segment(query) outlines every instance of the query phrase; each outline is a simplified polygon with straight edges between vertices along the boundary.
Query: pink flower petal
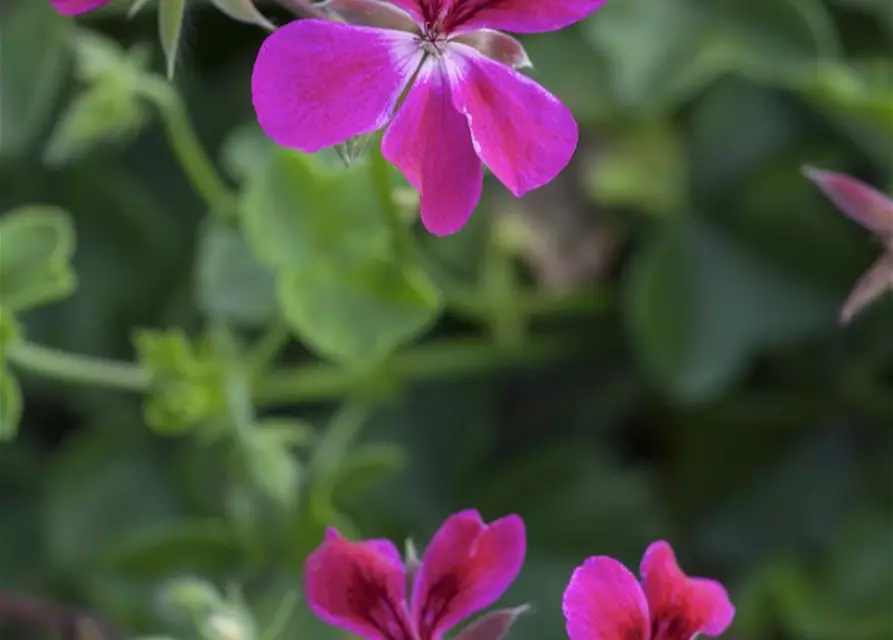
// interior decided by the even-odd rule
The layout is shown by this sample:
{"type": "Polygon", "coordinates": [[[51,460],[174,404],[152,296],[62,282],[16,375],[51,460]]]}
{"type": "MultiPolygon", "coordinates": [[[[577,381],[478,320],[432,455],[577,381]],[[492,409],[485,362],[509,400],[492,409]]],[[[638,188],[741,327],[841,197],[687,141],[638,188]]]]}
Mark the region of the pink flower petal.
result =
{"type": "Polygon", "coordinates": [[[893,290],[893,251],[881,256],[857,281],[841,308],[839,317],[841,324],[849,324],[856,315],[886,292],[893,290]]]}
{"type": "Polygon", "coordinates": [[[425,552],[415,584],[412,602],[412,612],[420,640],[439,640],[445,632],[462,620],[487,607],[498,600],[518,574],[523,564],[526,546],[524,523],[518,516],[509,516],[485,525],[477,511],[464,511],[449,518],[435,535],[425,552]]]}
{"type": "Polygon", "coordinates": [[[686,576],[679,567],[671,546],[666,541],[658,541],[649,546],[642,560],[641,569],[644,591],[651,611],[652,623],[652,640],[690,640],[694,635],[702,633],[711,637],[718,637],[731,625],[735,612],[724,587],[716,581],[686,576]]]}
{"type": "Polygon", "coordinates": [[[472,48],[458,43],[452,43],[449,49],[449,64],[455,105],[468,119],[476,152],[483,161],[511,192],[518,197],[551,181],[567,166],[575,151],[578,139],[578,127],[570,111],[555,97],[533,81],[508,67],[484,56],[472,48]]]}
{"type": "Polygon", "coordinates": [[[566,622],[567,633],[571,640],[648,640],[650,633],[650,623],[648,605],[641,587],[633,574],[619,562],[608,556],[590,557],[575,570],[564,593],[562,607],[566,622]]]}
{"type": "Polygon", "coordinates": [[[433,234],[442,236],[456,232],[466,223],[480,198],[483,180],[483,167],[474,150],[467,121],[453,106],[450,87],[441,63],[433,62],[423,69],[393,123],[385,134],[382,150],[387,159],[401,169],[409,182],[419,191],[421,199],[421,218],[425,228],[433,234]]]}
{"type": "Polygon", "coordinates": [[[107,4],[112,0],[50,0],[53,7],[61,14],[70,16],[85,13],[107,4]]]}
{"type": "Polygon", "coordinates": [[[546,32],[560,29],[582,20],[597,10],[606,0],[445,0],[452,3],[445,21],[446,29],[464,31],[486,28],[522,33],[546,32]]]}
{"type": "Polygon", "coordinates": [[[331,21],[301,20],[282,27],[268,37],[259,51],[252,78],[252,98],[261,127],[277,143],[311,153],[343,142],[353,137],[378,130],[389,121],[399,98],[422,59],[422,52],[410,33],[347,25],[331,21]]]}
{"type": "Polygon", "coordinates": [[[840,210],[853,220],[885,240],[893,242],[893,201],[882,193],[861,181],[844,174],[807,167],[803,171],[840,210]]]}
{"type": "Polygon", "coordinates": [[[371,640],[414,640],[406,610],[405,595],[405,574],[398,552],[392,544],[381,541],[350,542],[331,530],[326,539],[308,558],[305,565],[305,590],[309,608],[320,618],[330,624],[371,640]]]}

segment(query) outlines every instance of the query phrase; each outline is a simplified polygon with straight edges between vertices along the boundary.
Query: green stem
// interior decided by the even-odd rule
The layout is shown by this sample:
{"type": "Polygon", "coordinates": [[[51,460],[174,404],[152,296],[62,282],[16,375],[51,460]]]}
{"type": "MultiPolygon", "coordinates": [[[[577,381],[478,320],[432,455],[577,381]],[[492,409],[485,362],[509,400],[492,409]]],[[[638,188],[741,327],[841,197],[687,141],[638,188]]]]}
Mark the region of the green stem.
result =
{"type": "Polygon", "coordinates": [[[327,426],[310,462],[310,470],[312,479],[309,499],[311,511],[324,521],[333,522],[340,519],[338,511],[333,502],[333,494],[339,471],[345,458],[364,425],[368,422],[371,412],[370,406],[364,403],[348,400],[336,413],[327,426]]]}
{"type": "MultiPolygon", "coordinates": [[[[577,341],[542,338],[521,349],[503,349],[481,340],[447,340],[421,345],[396,355],[387,363],[386,372],[398,378],[417,381],[460,377],[472,372],[483,373],[519,365],[532,365],[556,360],[586,348],[577,341]]],[[[254,390],[255,401],[261,404],[274,404],[313,400],[336,399],[364,386],[368,379],[336,366],[324,363],[316,363],[287,369],[280,369],[258,382],[254,390]]]]}
{"type": "Polygon", "coordinates": [[[399,210],[393,196],[393,184],[391,180],[390,167],[381,150],[381,137],[376,137],[371,154],[371,171],[382,214],[390,230],[398,254],[404,257],[413,256],[414,248],[411,232],[400,216],[399,210]]]}
{"type": "MultiPolygon", "coordinates": [[[[568,294],[545,293],[534,291],[518,292],[514,299],[515,310],[523,317],[530,318],[571,315],[585,315],[603,311],[612,303],[612,293],[607,287],[576,292],[568,294]]],[[[488,322],[492,314],[493,303],[487,295],[481,292],[470,291],[448,293],[447,306],[453,312],[470,320],[488,322]]]]}
{"type": "Polygon", "coordinates": [[[518,296],[520,290],[512,254],[500,239],[498,226],[494,223],[490,225],[489,239],[485,255],[481,285],[485,297],[489,300],[488,316],[491,333],[495,343],[503,347],[520,346],[525,340],[527,316],[518,305],[518,296]]]}
{"type": "Polygon", "coordinates": [[[217,171],[214,165],[201,143],[191,123],[185,103],[171,85],[159,82],[147,88],[144,94],[158,110],[171,148],[191,184],[212,212],[226,219],[232,218],[234,214],[233,195],[217,171]]]}
{"type": "Polygon", "coordinates": [[[22,369],[36,375],[82,385],[100,386],[135,392],[145,392],[150,388],[151,376],[147,370],[138,365],[113,361],[99,358],[71,354],[58,350],[27,342],[19,342],[8,346],[8,360],[22,369]]]}
{"type": "Polygon", "coordinates": [[[250,369],[250,376],[255,377],[263,373],[275,359],[290,340],[290,331],[284,322],[280,320],[273,324],[261,338],[254,344],[247,357],[247,362],[250,369]]]}

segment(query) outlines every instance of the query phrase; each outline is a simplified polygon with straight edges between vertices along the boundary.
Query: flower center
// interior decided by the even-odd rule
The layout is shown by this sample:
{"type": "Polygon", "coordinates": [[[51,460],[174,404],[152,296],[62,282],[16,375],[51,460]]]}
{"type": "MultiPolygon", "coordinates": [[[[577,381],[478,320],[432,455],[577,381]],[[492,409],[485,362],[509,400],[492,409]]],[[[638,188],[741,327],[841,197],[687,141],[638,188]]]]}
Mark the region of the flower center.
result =
{"type": "Polygon", "coordinates": [[[420,45],[425,52],[431,55],[442,56],[444,53],[449,40],[443,31],[441,23],[434,23],[426,22],[422,35],[420,37],[420,45]]]}

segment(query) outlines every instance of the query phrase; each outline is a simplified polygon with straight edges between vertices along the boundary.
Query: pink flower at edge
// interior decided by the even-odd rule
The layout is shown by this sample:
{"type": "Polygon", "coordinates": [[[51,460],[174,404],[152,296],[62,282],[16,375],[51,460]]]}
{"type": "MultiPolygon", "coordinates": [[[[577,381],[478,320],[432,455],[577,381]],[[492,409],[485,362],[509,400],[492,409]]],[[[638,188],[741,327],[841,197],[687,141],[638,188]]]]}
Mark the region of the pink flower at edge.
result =
{"type": "Polygon", "coordinates": [[[71,16],[88,12],[108,4],[112,0],[49,0],[53,7],[61,14],[71,16]]]}
{"type": "Polygon", "coordinates": [[[358,26],[323,20],[306,20],[290,23],[269,36],[259,51],[252,77],[253,102],[261,127],[278,144],[311,153],[387,127],[382,144],[383,155],[400,169],[420,195],[422,222],[430,232],[441,236],[457,232],[467,221],[481,196],[484,164],[516,197],[550,182],[567,166],[576,149],[579,129],[571,113],[558,99],[514,68],[528,61],[519,43],[496,29],[527,33],[553,31],[575,23],[595,11],[605,0],[331,0],[326,4],[347,5],[358,15],[390,12],[390,19],[370,21],[378,26],[358,26]],[[412,82],[407,97],[395,115],[399,100],[412,82]]]}
{"type": "Polygon", "coordinates": [[[675,555],[669,543],[658,540],[647,549],[641,564],[642,583],[620,562],[605,556],[591,557],[575,570],[563,596],[563,608],[570,640],[690,640],[701,633],[716,638],[731,625],[735,612],[724,587],[716,581],[700,578],[689,578],[678,566],[675,555]]]}
{"type": "Polygon", "coordinates": [[[348,541],[331,529],[325,541],[308,557],[305,568],[305,594],[311,610],[325,622],[370,640],[439,640],[458,623],[497,601],[517,576],[523,564],[526,548],[524,523],[519,516],[508,516],[485,525],[477,511],[464,511],[450,517],[440,528],[425,551],[414,578],[411,595],[407,593],[407,572],[398,550],[387,540],[348,541]]]}
{"type": "Polygon", "coordinates": [[[804,174],[847,216],[874,234],[884,246],[885,251],[875,263],[859,278],[841,308],[839,315],[840,323],[847,326],[856,315],[886,292],[893,290],[893,200],[869,185],[845,174],[804,166],[804,174]]]}

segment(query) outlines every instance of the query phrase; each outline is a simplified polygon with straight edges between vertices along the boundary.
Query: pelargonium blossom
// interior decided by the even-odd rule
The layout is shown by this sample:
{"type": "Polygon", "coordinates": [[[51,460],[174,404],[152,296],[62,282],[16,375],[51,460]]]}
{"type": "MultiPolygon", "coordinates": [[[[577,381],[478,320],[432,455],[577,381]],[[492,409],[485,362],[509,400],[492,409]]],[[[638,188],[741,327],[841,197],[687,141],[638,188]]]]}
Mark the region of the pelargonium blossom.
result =
{"type": "Polygon", "coordinates": [[[60,14],[72,16],[88,12],[108,4],[112,0],[50,0],[51,4],[60,14]]]}
{"type": "Polygon", "coordinates": [[[563,608],[570,640],[691,640],[701,633],[716,638],[731,625],[735,612],[724,586],[713,580],[688,577],[678,566],[675,555],[669,543],[659,540],[648,547],[641,564],[642,584],[629,570],[615,559],[604,556],[592,557],[574,571],[563,598],[563,608]]]}
{"type": "Polygon", "coordinates": [[[566,167],[575,152],[579,129],[570,111],[553,95],[515,69],[530,65],[521,43],[498,30],[522,33],[546,32],[563,28],[592,14],[605,0],[330,0],[323,5],[361,25],[322,20],[305,20],[289,23],[269,36],[259,51],[252,77],[253,101],[260,125],[276,143],[311,153],[387,127],[381,150],[420,194],[422,224],[437,236],[454,233],[466,223],[481,196],[484,164],[516,197],[551,181],[566,167]]]}
{"type": "Polygon", "coordinates": [[[390,541],[377,539],[355,542],[345,539],[334,529],[330,530],[324,542],[309,556],[305,566],[305,593],[311,611],[328,623],[370,640],[440,640],[446,632],[471,615],[489,606],[499,599],[518,574],[523,564],[526,545],[523,521],[517,516],[508,516],[485,525],[477,511],[463,511],[447,519],[430,542],[415,573],[408,579],[408,571],[397,549],[390,541]]]}

